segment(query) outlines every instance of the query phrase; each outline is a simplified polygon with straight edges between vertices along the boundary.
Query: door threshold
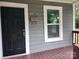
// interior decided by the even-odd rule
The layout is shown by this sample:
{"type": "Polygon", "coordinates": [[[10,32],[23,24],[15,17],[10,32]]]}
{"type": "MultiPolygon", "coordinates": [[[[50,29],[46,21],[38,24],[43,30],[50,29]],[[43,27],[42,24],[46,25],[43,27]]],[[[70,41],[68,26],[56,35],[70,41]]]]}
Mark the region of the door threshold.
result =
{"type": "Polygon", "coordinates": [[[20,54],[8,56],[3,57],[3,59],[7,58],[11,58],[16,57],[27,55],[26,53],[22,53],[24,54],[20,54]]]}

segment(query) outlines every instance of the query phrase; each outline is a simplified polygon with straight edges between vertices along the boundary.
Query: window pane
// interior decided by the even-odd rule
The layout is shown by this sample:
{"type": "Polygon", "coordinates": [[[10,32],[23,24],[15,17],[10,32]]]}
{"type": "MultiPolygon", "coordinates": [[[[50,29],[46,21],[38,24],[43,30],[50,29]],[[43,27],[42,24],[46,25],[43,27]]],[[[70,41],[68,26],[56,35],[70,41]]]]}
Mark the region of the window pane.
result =
{"type": "Polygon", "coordinates": [[[59,25],[48,25],[48,38],[57,37],[59,37],[59,25]]]}
{"type": "Polygon", "coordinates": [[[79,9],[76,5],[75,12],[75,28],[79,28],[79,9]]]}
{"type": "Polygon", "coordinates": [[[59,10],[49,10],[48,8],[47,13],[48,24],[49,23],[59,23],[59,10]]]}

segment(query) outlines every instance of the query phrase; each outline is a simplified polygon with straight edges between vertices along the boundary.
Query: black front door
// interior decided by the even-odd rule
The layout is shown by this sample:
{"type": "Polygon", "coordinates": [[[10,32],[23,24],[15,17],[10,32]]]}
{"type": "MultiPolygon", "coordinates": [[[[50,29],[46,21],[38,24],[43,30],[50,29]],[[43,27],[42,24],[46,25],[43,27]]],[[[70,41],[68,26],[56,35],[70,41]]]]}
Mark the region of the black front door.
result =
{"type": "Polygon", "coordinates": [[[3,56],[8,56],[12,55],[21,54],[26,52],[25,49],[26,51],[25,44],[25,37],[24,32],[25,34],[25,29],[24,16],[24,8],[17,8],[5,7],[1,7],[1,18],[2,32],[2,36],[3,50],[3,56]]]}

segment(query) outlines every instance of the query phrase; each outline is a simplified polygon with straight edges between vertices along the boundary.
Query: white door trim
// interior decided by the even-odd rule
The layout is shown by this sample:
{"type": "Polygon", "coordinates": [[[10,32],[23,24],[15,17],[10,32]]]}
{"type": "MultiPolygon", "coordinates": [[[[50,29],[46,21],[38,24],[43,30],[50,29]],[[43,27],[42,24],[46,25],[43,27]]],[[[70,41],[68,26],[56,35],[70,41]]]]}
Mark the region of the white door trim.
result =
{"type": "MultiPolygon", "coordinates": [[[[26,53],[24,54],[28,55],[26,54],[30,54],[29,47],[29,27],[28,14],[28,4],[15,3],[9,2],[0,2],[0,7],[11,7],[24,8],[24,13],[25,11],[24,15],[25,13],[25,34],[26,32],[25,36],[26,46],[25,44],[26,48],[26,53]]],[[[1,28],[1,15],[0,18],[0,57],[4,57],[3,56],[3,52],[1,51],[3,51],[2,44],[2,35],[1,31],[2,33],[1,28]]],[[[0,59],[1,59],[2,58],[0,58],[0,59]]]]}

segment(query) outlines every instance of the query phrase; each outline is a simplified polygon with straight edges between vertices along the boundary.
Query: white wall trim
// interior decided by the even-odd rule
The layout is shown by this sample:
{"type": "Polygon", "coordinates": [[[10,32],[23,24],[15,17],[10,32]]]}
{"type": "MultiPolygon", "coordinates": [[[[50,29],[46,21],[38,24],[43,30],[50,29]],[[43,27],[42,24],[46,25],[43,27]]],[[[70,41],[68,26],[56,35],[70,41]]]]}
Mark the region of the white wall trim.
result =
{"type": "Polygon", "coordinates": [[[73,4],[73,30],[75,30],[75,4],[73,4]]]}
{"type": "Polygon", "coordinates": [[[16,7],[21,8],[25,8],[27,4],[16,3],[10,2],[4,2],[0,1],[0,6],[11,7],[16,7]]]}
{"type": "Polygon", "coordinates": [[[70,0],[41,0],[44,1],[55,2],[63,3],[67,3],[72,4],[73,0],[72,1],[70,0]]]}
{"type": "MultiPolygon", "coordinates": [[[[29,27],[28,14],[28,4],[22,4],[18,3],[6,2],[1,2],[0,0],[0,7],[4,7],[2,6],[7,7],[11,7],[24,8],[25,14],[24,12],[25,16],[25,33],[26,33],[25,37],[26,45],[25,44],[26,48],[26,55],[30,54],[30,51],[29,48],[30,50],[29,45],[29,27]]],[[[1,53],[0,51],[0,57],[4,57],[3,56],[3,54],[2,50],[3,52],[2,45],[2,36],[1,31],[2,33],[1,28],[1,19],[0,21],[0,44],[1,46],[0,47],[1,51],[0,49],[1,53]]],[[[15,55],[14,54],[14,56],[15,56],[15,55]]],[[[0,59],[1,59],[2,58],[0,58],[0,59]]]]}
{"type": "Polygon", "coordinates": [[[79,0],[73,0],[72,3],[73,4],[77,3],[78,1],[79,3],[79,0]]]}
{"type": "Polygon", "coordinates": [[[62,16],[63,18],[62,11],[62,7],[56,6],[52,6],[44,5],[44,30],[45,38],[45,42],[51,42],[63,40],[63,29],[62,16]],[[48,38],[48,34],[47,23],[47,9],[55,10],[59,10],[60,17],[61,21],[60,19],[60,25],[59,23],[60,27],[59,25],[60,32],[59,30],[60,34],[59,32],[59,37],[52,38],[48,38]]]}
{"type": "Polygon", "coordinates": [[[1,23],[1,7],[0,10],[0,59],[2,59],[3,55],[3,51],[2,53],[3,50],[2,45],[2,34],[1,23]]]}

